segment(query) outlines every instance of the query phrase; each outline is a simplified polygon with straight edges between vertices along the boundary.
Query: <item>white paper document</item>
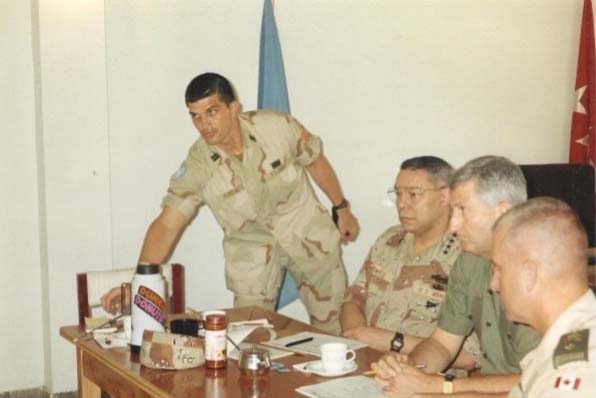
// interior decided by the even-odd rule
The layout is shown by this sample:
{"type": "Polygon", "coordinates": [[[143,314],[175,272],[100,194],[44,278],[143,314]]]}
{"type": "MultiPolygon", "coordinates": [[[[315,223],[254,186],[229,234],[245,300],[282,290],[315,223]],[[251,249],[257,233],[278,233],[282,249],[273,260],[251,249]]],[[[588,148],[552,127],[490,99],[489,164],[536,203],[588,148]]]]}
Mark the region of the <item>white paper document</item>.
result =
{"type": "MultiPolygon", "coordinates": [[[[294,355],[294,352],[276,349],[277,348],[263,346],[260,344],[255,344],[257,348],[262,349],[269,351],[270,355],[270,359],[273,360],[289,356],[294,355]]],[[[230,352],[229,350],[227,355],[229,359],[239,360],[239,355],[238,350],[234,347],[230,352]]],[[[244,342],[243,342],[238,345],[243,350],[249,350],[253,344],[244,342]]]]}
{"type": "Polygon", "coordinates": [[[382,397],[382,389],[380,385],[375,382],[372,378],[365,376],[352,376],[350,377],[338,378],[333,380],[312,385],[300,387],[296,389],[297,392],[311,398],[378,398],[382,397]]]}
{"type": "MultiPolygon", "coordinates": [[[[227,333],[228,338],[238,345],[245,340],[248,335],[258,328],[266,328],[270,335],[270,340],[274,339],[276,335],[272,325],[268,321],[267,319],[259,319],[257,320],[235,322],[231,322],[228,326],[227,333]]],[[[232,353],[236,352],[234,360],[238,358],[238,353],[236,349],[228,339],[227,348],[228,356],[233,358],[232,353]]]]}
{"type": "Polygon", "coordinates": [[[264,345],[305,354],[308,354],[320,357],[320,348],[321,344],[335,342],[345,343],[349,349],[356,350],[367,346],[367,344],[358,341],[335,336],[311,332],[302,332],[297,334],[262,343],[260,344],[264,345]]]}

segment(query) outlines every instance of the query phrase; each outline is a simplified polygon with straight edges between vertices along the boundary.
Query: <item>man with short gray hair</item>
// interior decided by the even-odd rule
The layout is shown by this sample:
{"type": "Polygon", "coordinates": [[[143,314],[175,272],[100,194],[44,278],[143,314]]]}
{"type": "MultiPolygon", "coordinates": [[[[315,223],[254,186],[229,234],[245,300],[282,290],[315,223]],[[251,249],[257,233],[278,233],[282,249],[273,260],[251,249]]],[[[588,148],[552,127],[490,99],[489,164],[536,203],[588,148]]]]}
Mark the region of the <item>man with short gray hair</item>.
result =
{"type": "MultiPolygon", "coordinates": [[[[501,309],[499,298],[489,287],[491,267],[487,260],[471,266],[455,266],[451,273],[446,297],[442,307],[437,328],[432,335],[417,346],[407,358],[387,357],[372,366],[378,373],[378,380],[392,396],[406,397],[416,393],[452,394],[464,393],[462,397],[483,397],[499,395],[504,396],[518,382],[519,362],[538,342],[539,336],[528,327],[508,321],[501,309]],[[462,378],[454,379],[436,375],[449,366],[459,351],[465,339],[473,330],[478,334],[483,355],[480,359],[481,377],[462,378]],[[415,365],[425,367],[418,370],[415,365]]],[[[455,172],[450,184],[451,192],[450,200],[452,212],[450,228],[456,234],[464,250],[488,259],[492,245],[492,227],[500,215],[516,204],[526,200],[525,180],[519,167],[504,157],[484,156],[471,160],[455,172]]]]}

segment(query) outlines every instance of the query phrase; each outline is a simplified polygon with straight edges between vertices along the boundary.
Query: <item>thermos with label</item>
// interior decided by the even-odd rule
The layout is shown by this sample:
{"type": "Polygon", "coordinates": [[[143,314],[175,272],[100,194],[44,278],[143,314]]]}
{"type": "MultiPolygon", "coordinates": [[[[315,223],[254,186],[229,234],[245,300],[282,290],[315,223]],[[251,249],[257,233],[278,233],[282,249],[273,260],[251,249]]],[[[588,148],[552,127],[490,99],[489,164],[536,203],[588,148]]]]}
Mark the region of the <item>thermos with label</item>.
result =
{"type": "Polygon", "coordinates": [[[131,284],[131,308],[132,326],[131,351],[135,352],[139,352],[142,341],[144,330],[159,331],[163,332],[166,318],[165,281],[160,272],[160,266],[157,264],[138,264],[136,271],[131,284]]]}
{"type": "Polygon", "coordinates": [[[205,364],[208,369],[221,369],[227,367],[227,360],[226,349],[227,345],[226,318],[224,314],[211,314],[206,317],[205,322],[205,364]]]}

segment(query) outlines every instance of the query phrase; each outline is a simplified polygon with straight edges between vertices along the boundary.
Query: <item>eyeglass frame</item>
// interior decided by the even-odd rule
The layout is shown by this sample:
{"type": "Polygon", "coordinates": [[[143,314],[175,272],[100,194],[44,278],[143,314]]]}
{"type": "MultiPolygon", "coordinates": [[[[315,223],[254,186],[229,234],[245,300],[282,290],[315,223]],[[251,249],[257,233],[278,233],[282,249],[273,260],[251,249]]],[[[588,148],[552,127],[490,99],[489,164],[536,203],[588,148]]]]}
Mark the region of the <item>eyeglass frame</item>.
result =
{"type": "MultiPolygon", "coordinates": [[[[439,186],[441,187],[430,188],[412,187],[400,188],[399,190],[404,191],[409,191],[410,196],[405,199],[408,203],[418,203],[423,197],[426,192],[439,191],[448,188],[447,186],[439,186]]],[[[396,203],[399,201],[397,200],[404,200],[404,196],[400,199],[400,194],[398,193],[398,188],[390,187],[386,192],[390,200],[396,203]]]]}

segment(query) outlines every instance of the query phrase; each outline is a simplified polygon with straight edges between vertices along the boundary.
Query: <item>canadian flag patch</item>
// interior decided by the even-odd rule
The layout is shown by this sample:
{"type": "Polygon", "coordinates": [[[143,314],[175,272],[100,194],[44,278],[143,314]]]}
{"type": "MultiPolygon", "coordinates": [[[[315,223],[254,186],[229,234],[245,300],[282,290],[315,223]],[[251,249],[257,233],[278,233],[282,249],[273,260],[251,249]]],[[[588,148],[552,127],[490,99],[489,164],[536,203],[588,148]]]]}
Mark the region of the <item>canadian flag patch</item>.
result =
{"type": "Polygon", "coordinates": [[[566,377],[557,377],[555,381],[554,388],[564,390],[576,390],[580,387],[581,379],[582,378],[565,376],[566,377]]]}

